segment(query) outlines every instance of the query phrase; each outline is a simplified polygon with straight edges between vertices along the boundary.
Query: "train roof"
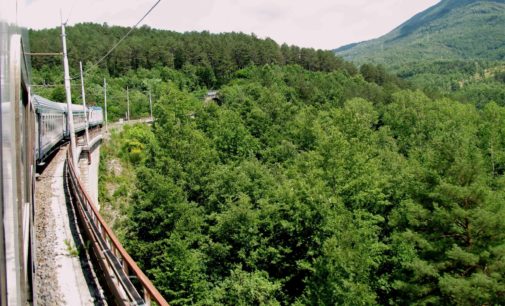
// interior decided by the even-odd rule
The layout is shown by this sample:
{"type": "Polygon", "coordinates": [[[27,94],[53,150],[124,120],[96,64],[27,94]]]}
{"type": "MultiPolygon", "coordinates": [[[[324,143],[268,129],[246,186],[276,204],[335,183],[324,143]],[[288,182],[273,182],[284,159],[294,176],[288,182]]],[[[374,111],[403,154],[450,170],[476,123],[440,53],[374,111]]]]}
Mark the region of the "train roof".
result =
{"type": "Polygon", "coordinates": [[[33,104],[37,112],[54,111],[64,112],[66,111],[66,107],[67,106],[62,103],[55,102],[37,95],[34,95],[32,99],[33,104]]]}
{"type": "MultiPolygon", "coordinates": [[[[73,104],[72,105],[72,111],[75,112],[84,112],[85,110],[84,106],[83,105],[73,104]]],[[[66,108],[66,103],[65,106],[66,108]]]]}
{"type": "MultiPolygon", "coordinates": [[[[38,95],[33,95],[33,99],[32,100],[36,110],[40,113],[41,112],[60,112],[64,113],[67,112],[67,107],[66,103],[61,103],[52,101],[48,99],[42,97],[38,95]]],[[[72,104],[72,112],[82,112],[84,111],[84,107],[82,105],[72,104]]]]}

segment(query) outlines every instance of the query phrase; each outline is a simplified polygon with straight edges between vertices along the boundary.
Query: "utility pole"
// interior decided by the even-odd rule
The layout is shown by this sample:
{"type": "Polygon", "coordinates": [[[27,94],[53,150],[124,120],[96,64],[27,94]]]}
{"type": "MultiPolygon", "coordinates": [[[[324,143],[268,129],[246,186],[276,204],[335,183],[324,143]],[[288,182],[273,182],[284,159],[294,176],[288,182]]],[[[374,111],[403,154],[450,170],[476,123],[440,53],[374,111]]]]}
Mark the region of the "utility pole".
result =
{"type": "Polygon", "coordinates": [[[129,103],[130,105],[129,98],[129,89],[127,85],[127,115],[126,113],[127,117],[127,121],[130,121],[130,108],[129,103]]]}
{"type": "Polygon", "coordinates": [[[105,128],[106,132],[108,131],[108,127],[107,112],[107,85],[105,77],[104,79],[104,102],[105,120],[105,128]]]}
{"type": "Polygon", "coordinates": [[[151,91],[149,91],[149,95],[150,111],[150,118],[152,122],[153,120],[153,113],[152,104],[152,100],[151,91]]]}
{"type": "Polygon", "coordinates": [[[76,144],[74,124],[73,117],[71,97],[70,79],[69,72],[69,68],[67,55],[66,40],[65,25],[62,21],[61,25],[62,37],[63,56],[64,72],[64,81],[66,94],[67,106],[67,121],[69,130],[71,146],[71,152],[73,159],[74,164],[77,169],[78,156],[76,156],[76,144]]]}
{"type": "Polygon", "coordinates": [[[89,139],[88,124],[88,119],[86,103],[85,94],[84,79],[82,66],[82,62],[81,61],[79,62],[80,68],[81,85],[82,91],[82,98],[84,110],[85,120],[85,134],[86,144],[88,147],[89,143],[89,139]]]}

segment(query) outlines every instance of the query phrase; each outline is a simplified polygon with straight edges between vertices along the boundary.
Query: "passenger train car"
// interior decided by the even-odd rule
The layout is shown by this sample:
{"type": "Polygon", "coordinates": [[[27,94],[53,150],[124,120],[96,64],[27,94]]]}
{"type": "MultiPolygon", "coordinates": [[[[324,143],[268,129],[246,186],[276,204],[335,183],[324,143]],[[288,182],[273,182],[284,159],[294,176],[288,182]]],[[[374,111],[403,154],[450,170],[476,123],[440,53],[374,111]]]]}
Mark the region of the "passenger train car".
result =
{"type": "Polygon", "coordinates": [[[104,119],[102,107],[93,106],[88,108],[88,124],[90,128],[96,127],[98,126],[102,127],[104,119]]]}
{"type": "Polygon", "coordinates": [[[35,142],[36,150],[36,159],[40,161],[50,154],[53,149],[63,140],[66,134],[66,118],[65,109],[62,104],[53,102],[38,96],[33,96],[32,101],[36,110],[36,144],[35,142]]]}
{"type": "Polygon", "coordinates": [[[0,129],[1,154],[0,174],[1,178],[0,193],[0,305],[25,305],[32,301],[32,253],[33,237],[32,232],[34,193],[35,156],[33,150],[35,139],[35,124],[34,111],[30,96],[30,61],[27,55],[28,47],[26,37],[18,26],[18,13],[21,9],[16,1],[10,0],[0,0],[0,129]]]}
{"type": "MultiPolygon", "coordinates": [[[[54,151],[62,141],[68,140],[70,136],[69,127],[67,123],[67,104],[54,102],[40,96],[34,94],[32,100],[36,114],[36,153],[35,153],[37,161],[41,162],[54,151]]],[[[84,106],[72,104],[72,110],[74,121],[74,127],[75,133],[79,133],[85,130],[86,124],[86,115],[89,128],[100,127],[103,123],[103,115],[102,108],[95,106],[85,109],[84,106]]]]}
{"type": "MultiPolygon", "coordinates": [[[[28,43],[26,33],[18,24],[22,11],[21,0],[0,0],[0,150],[1,159],[0,168],[0,305],[28,305],[34,303],[32,278],[35,268],[33,263],[35,262],[33,225],[34,207],[34,180],[37,162],[45,158],[70,135],[66,117],[68,112],[66,104],[53,102],[38,96],[31,96],[30,87],[30,63],[28,43]]],[[[83,131],[86,125],[86,113],[88,113],[90,126],[100,126],[102,115],[101,108],[93,107],[86,111],[82,106],[72,105],[76,132],[83,131]]]]}

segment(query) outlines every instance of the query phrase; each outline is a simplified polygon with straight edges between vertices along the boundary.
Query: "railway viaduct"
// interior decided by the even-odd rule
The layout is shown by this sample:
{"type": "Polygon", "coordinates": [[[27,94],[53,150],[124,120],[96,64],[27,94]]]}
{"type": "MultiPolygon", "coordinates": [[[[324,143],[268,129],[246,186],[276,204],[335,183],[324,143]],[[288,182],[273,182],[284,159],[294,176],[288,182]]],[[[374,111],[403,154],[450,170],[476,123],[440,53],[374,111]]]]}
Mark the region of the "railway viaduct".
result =
{"type": "MultiPolygon", "coordinates": [[[[36,248],[34,290],[35,304],[46,305],[150,305],[153,301],[158,305],[169,305],[124,249],[119,241],[100,215],[100,208],[98,200],[98,174],[101,142],[107,141],[109,134],[105,128],[90,130],[89,143],[83,137],[78,137],[76,154],[78,158],[78,164],[74,165],[69,146],[62,146],[38,177],[35,185],[36,193],[35,234],[37,243],[36,248]]],[[[110,124],[107,130],[120,129],[126,124],[141,123],[150,123],[149,118],[133,121],[110,124]]]]}

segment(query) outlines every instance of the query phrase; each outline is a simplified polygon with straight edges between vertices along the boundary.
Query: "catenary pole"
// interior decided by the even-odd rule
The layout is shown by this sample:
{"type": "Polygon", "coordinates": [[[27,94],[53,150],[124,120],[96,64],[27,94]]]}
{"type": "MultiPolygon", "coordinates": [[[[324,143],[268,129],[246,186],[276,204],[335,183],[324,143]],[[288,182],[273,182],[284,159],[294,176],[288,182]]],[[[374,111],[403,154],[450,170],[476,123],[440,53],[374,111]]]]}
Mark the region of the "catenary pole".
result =
{"type": "Polygon", "coordinates": [[[89,143],[89,139],[88,122],[88,116],[86,102],[85,94],[84,79],[82,66],[82,62],[81,61],[79,62],[80,68],[81,84],[82,94],[82,98],[84,110],[85,120],[85,134],[86,144],[88,147],[89,143]]]}
{"type": "Polygon", "coordinates": [[[104,102],[105,120],[105,127],[106,133],[108,130],[108,125],[107,108],[107,85],[105,77],[104,79],[104,102]]]}
{"type": "Polygon", "coordinates": [[[126,117],[127,121],[130,121],[130,108],[129,93],[129,89],[127,85],[127,119],[126,117]]]}
{"type": "Polygon", "coordinates": [[[63,56],[64,72],[64,82],[66,94],[67,106],[68,111],[67,112],[67,121],[69,130],[71,147],[71,152],[73,159],[74,165],[77,165],[78,158],[76,150],[76,144],[74,124],[73,117],[71,96],[71,92],[69,70],[68,59],[67,55],[66,40],[65,25],[62,21],[61,25],[62,37],[63,56]]]}
{"type": "Polygon", "coordinates": [[[149,91],[149,95],[150,111],[150,118],[152,122],[153,120],[153,113],[152,104],[152,100],[151,91],[149,91]]]}

